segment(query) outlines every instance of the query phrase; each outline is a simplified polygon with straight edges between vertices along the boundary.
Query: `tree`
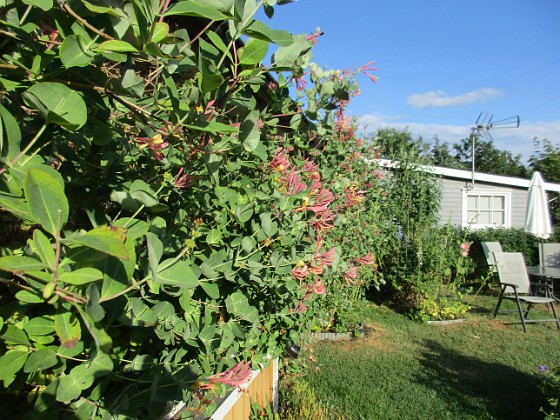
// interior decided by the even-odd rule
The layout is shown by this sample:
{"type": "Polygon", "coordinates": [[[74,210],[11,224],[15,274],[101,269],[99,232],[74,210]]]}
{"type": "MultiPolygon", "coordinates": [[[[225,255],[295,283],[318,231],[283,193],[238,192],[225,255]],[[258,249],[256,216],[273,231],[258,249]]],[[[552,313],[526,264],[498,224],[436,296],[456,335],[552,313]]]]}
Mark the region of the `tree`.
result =
{"type": "MultiPolygon", "coordinates": [[[[498,175],[502,175],[524,177],[528,177],[528,171],[521,161],[521,154],[513,156],[511,152],[497,149],[492,140],[486,140],[478,138],[475,144],[475,171],[485,172],[498,175]]],[[[453,146],[457,160],[462,164],[470,168],[472,164],[472,138],[468,138],[462,139],[460,143],[453,146]]]]}
{"type": "Polygon", "coordinates": [[[460,162],[456,155],[452,155],[450,148],[449,142],[444,142],[440,144],[440,139],[436,136],[434,145],[431,150],[431,158],[434,165],[439,166],[450,168],[461,169],[468,169],[467,165],[460,162]]]}
{"type": "Polygon", "coordinates": [[[429,155],[429,146],[420,136],[415,140],[410,132],[406,130],[402,131],[392,128],[385,128],[378,131],[374,141],[376,145],[380,148],[381,157],[392,160],[400,160],[406,154],[407,159],[416,163],[426,163],[429,155]]]}

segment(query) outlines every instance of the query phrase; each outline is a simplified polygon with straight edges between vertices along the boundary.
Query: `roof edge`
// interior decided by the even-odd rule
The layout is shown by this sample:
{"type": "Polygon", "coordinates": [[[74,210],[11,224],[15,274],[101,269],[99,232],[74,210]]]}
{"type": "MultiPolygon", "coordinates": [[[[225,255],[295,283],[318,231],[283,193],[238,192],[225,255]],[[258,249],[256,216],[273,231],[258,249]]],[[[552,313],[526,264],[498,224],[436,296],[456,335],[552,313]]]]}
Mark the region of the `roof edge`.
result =
{"type": "MultiPolygon", "coordinates": [[[[474,175],[474,180],[477,181],[485,182],[502,185],[529,188],[530,180],[516,177],[475,172],[474,175]]],[[[419,165],[417,169],[422,170],[446,177],[460,179],[471,180],[473,179],[473,175],[471,171],[458,169],[426,165],[419,165]]],[[[374,161],[381,166],[387,168],[398,167],[399,162],[386,159],[375,159],[374,161]]],[[[546,191],[560,192],[560,184],[545,182],[544,184],[546,191]]]]}

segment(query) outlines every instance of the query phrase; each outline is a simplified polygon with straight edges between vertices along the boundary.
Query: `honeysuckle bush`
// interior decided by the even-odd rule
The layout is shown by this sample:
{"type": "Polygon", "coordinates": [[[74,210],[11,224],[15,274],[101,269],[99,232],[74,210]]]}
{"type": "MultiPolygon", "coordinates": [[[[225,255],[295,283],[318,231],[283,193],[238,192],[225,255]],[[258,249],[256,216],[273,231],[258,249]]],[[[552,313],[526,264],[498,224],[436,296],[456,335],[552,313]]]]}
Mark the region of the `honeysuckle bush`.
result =
{"type": "Polygon", "coordinates": [[[363,297],[365,287],[381,283],[375,252],[381,208],[376,203],[383,190],[371,161],[377,152],[355,135],[356,123],[343,114],[349,100],[359,92],[354,78],[360,73],[375,81],[370,63],[353,71],[330,71],[311,63],[311,49],[320,34],[292,35],[253,18],[261,6],[270,18],[281,1],[213,0],[100,2],[96,1],[9,0],[0,4],[0,211],[0,379],[4,388],[0,411],[16,417],[23,412],[62,418],[70,412],[81,419],[114,415],[141,418],[162,416],[174,400],[186,402],[183,418],[212,411],[216,404],[210,396],[248,381],[250,370],[281,354],[286,343],[299,341],[302,333],[341,324],[363,297]],[[262,62],[274,48],[270,66],[262,62]]]}

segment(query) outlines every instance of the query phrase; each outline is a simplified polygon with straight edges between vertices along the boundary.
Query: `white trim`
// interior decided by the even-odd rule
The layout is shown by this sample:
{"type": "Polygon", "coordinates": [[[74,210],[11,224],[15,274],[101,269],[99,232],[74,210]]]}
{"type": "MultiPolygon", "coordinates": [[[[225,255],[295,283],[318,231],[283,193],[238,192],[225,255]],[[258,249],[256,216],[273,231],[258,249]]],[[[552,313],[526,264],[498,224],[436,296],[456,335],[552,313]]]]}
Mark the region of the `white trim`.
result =
{"type": "MultiPolygon", "coordinates": [[[[519,187],[529,189],[530,179],[526,179],[508,176],[488,174],[485,173],[475,172],[474,179],[476,181],[508,186],[519,187]]],[[[445,177],[468,180],[472,182],[473,176],[472,171],[424,165],[420,165],[417,167],[421,170],[445,177]]],[[[377,159],[376,161],[378,165],[388,168],[398,167],[398,162],[385,159],[377,159]]],[[[551,183],[545,182],[545,188],[547,191],[560,192],[560,184],[551,183]]]]}
{"type": "Polygon", "coordinates": [[[511,215],[512,211],[511,206],[511,194],[509,191],[497,190],[481,189],[477,188],[473,189],[466,188],[462,188],[462,227],[464,228],[468,227],[474,230],[486,228],[504,227],[509,228],[511,227],[511,215]],[[504,197],[505,201],[504,206],[504,224],[499,226],[492,224],[470,224],[468,221],[468,214],[467,207],[469,195],[478,195],[476,196],[484,195],[504,197]]]}

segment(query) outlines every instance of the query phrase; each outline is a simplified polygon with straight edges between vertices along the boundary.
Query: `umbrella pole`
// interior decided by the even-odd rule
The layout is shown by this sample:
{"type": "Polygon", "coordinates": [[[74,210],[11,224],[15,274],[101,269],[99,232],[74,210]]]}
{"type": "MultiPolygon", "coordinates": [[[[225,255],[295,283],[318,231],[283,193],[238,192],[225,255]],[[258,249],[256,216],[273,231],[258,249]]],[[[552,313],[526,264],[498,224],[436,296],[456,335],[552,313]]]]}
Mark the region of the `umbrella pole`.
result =
{"type": "Polygon", "coordinates": [[[541,274],[543,273],[544,269],[544,248],[543,243],[544,245],[544,241],[542,238],[539,245],[539,270],[541,274]]]}

